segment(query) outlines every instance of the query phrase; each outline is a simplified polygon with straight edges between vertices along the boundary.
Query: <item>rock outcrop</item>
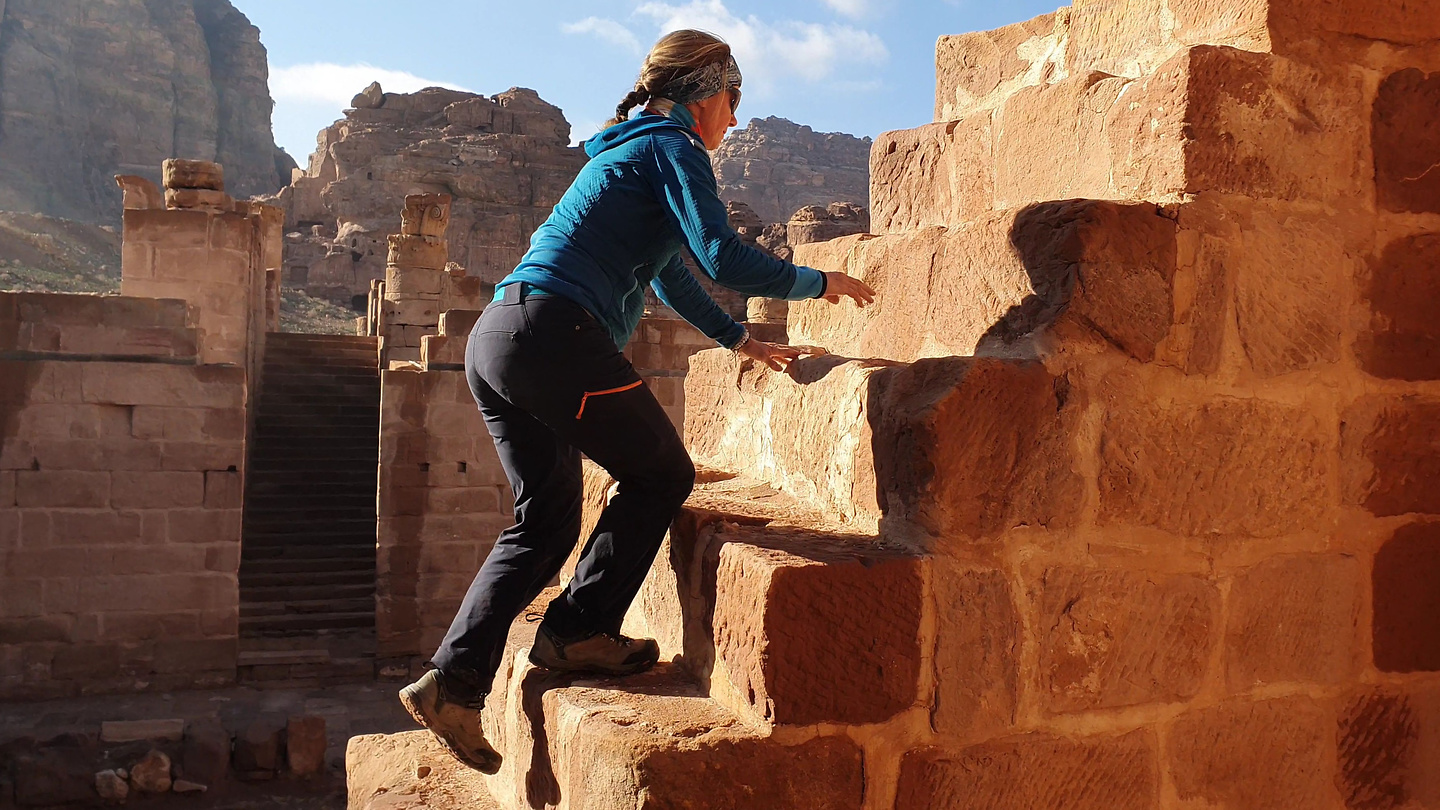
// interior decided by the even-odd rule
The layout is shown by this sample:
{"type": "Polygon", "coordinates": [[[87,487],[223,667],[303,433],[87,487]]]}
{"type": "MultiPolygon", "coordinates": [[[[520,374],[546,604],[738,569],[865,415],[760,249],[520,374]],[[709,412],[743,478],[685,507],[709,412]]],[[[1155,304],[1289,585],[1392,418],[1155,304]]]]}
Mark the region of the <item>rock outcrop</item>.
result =
{"type": "Polygon", "coordinates": [[[0,210],[31,212],[90,222],[113,222],[120,207],[120,192],[112,178],[118,174],[140,175],[159,183],[158,166],[171,156],[209,160],[224,164],[231,192],[240,198],[276,191],[288,181],[294,162],[275,146],[271,129],[267,55],[256,28],[226,0],[9,0],[0,3],[0,210]]]}
{"type": "Polygon", "coordinates": [[[869,163],[871,140],[840,133],[817,133],[810,128],[781,118],[770,117],[763,119],[752,119],[746,128],[733,131],[712,157],[723,200],[745,202],[764,222],[784,222],[799,208],[809,205],[827,206],[835,202],[848,202],[869,207],[869,163]]]}
{"type": "Polygon", "coordinates": [[[376,84],[357,95],[344,118],[322,132],[307,170],[273,200],[287,210],[286,283],[341,304],[362,305],[372,281],[384,278],[388,235],[398,232],[400,202],[410,194],[444,193],[452,196],[448,259],[491,284],[509,272],[523,253],[534,230],[543,222],[586,160],[583,150],[569,146],[570,128],[561,111],[528,89],[516,88],[490,97],[434,87],[412,94],[386,93],[376,84]]]}

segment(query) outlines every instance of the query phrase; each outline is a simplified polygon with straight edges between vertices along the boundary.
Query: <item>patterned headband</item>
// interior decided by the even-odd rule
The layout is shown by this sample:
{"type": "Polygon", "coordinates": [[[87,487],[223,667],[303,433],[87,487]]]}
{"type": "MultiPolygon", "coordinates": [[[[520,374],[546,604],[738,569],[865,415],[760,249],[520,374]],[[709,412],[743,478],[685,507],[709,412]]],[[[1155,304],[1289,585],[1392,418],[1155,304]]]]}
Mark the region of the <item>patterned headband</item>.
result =
{"type": "Polygon", "coordinates": [[[740,88],[743,78],[735,59],[732,55],[726,62],[712,62],[684,75],[676,77],[666,84],[656,95],[681,105],[706,99],[730,88],[740,88]]]}

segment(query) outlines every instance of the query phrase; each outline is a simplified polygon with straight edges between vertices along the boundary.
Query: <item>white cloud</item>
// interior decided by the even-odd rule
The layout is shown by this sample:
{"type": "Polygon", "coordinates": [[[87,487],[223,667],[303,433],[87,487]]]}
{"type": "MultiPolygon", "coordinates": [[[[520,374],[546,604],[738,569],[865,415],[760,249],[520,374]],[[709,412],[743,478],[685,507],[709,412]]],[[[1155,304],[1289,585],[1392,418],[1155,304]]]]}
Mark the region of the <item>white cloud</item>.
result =
{"type": "Polygon", "coordinates": [[[870,0],[821,0],[824,4],[839,14],[852,18],[860,18],[867,15],[870,10],[870,0]]]}
{"type": "Polygon", "coordinates": [[[407,72],[383,69],[367,64],[310,63],[286,67],[272,68],[270,74],[270,90],[277,103],[290,103],[347,107],[353,97],[373,82],[378,81],[386,92],[411,93],[429,87],[439,86],[469,92],[466,88],[454,83],[423,78],[407,72]]]}
{"type": "Polygon", "coordinates": [[[746,87],[767,94],[780,84],[797,79],[812,83],[828,81],[839,74],[858,72],[853,69],[885,62],[889,55],[883,41],[874,34],[848,25],[809,23],[791,20],[767,22],[753,15],[741,17],[731,12],[722,0],[692,0],[680,5],[663,2],[644,2],[637,8],[636,14],[654,20],[662,33],[681,28],[696,28],[717,34],[729,43],[746,78],[746,87]]]}
{"type": "Polygon", "coordinates": [[[564,33],[573,34],[591,34],[602,40],[623,48],[633,53],[639,54],[644,52],[641,43],[634,33],[615,20],[592,16],[576,22],[562,24],[561,28],[564,33]]]}

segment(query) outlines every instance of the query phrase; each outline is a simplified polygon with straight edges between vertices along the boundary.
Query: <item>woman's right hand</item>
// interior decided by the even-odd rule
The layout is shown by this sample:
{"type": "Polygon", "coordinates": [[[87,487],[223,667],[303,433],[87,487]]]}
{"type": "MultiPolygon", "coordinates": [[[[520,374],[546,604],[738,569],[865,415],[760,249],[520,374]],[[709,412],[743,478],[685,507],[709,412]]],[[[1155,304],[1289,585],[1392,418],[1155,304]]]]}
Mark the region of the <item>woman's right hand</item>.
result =
{"type": "Polygon", "coordinates": [[[826,272],[826,292],[822,297],[831,304],[838,304],[842,298],[847,297],[853,299],[858,306],[863,307],[872,303],[876,295],[875,291],[863,282],[844,273],[832,272],[826,272]]]}

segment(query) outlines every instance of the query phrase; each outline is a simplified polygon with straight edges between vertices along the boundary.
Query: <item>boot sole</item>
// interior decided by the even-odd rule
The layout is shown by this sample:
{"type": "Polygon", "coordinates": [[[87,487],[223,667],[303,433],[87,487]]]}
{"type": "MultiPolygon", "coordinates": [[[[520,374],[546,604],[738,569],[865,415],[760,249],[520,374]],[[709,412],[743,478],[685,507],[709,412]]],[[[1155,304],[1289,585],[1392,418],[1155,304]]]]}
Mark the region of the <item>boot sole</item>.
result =
{"type": "Polygon", "coordinates": [[[399,693],[400,702],[410,716],[420,725],[431,732],[440,742],[443,749],[462,765],[491,776],[498,772],[503,761],[497,752],[496,760],[492,763],[473,761],[463,755],[457,745],[446,735],[433,728],[433,722],[424,710],[418,691],[413,684],[401,689],[399,693]]]}
{"type": "Polygon", "coordinates": [[[527,656],[530,664],[553,671],[580,673],[615,676],[623,676],[637,674],[651,669],[658,663],[658,659],[639,662],[631,665],[620,667],[608,667],[592,664],[576,664],[565,660],[545,661],[535,655],[533,649],[527,656]]]}

